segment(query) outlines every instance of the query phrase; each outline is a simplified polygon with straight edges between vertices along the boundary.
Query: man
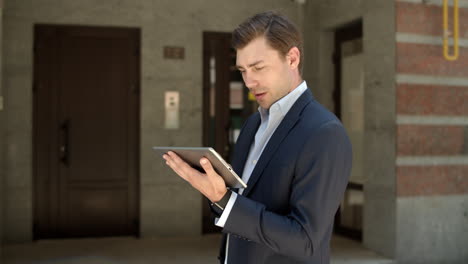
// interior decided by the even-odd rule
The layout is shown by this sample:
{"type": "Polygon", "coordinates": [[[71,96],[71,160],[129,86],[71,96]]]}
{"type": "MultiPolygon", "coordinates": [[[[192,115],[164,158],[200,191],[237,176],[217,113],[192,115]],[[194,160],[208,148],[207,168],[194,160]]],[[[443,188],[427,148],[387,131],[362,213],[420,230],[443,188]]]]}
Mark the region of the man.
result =
{"type": "Polygon", "coordinates": [[[351,164],[351,146],[345,131],[339,120],[315,100],[301,76],[301,70],[303,54],[300,34],[287,18],[273,12],[266,12],[250,17],[233,32],[233,46],[237,52],[237,64],[246,85],[259,104],[259,111],[247,120],[238,138],[232,163],[234,169],[249,186],[236,192],[227,189],[223,179],[215,172],[207,159],[202,158],[200,162],[206,173],[202,173],[192,168],[171,151],[163,156],[167,164],[179,175],[208,198],[219,217],[215,223],[226,233],[221,248],[220,263],[256,264],[263,263],[329,263],[329,247],[333,226],[333,219],[343,195],[350,174],[351,164]]]}

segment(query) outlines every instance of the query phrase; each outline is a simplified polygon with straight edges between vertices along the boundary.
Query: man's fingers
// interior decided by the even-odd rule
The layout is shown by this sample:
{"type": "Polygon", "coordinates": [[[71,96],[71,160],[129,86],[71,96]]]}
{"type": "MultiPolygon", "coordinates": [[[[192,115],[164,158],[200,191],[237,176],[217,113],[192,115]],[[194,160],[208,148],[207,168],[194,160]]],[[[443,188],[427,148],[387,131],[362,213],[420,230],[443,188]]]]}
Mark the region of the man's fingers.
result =
{"type": "Polygon", "coordinates": [[[180,169],[175,163],[173,159],[170,156],[166,155],[168,156],[164,157],[166,161],[166,164],[176,173],[182,178],[187,181],[188,181],[188,179],[187,177],[180,169]]]}
{"type": "Polygon", "coordinates": [[[196,189],[199,191],[209,199],[213,201],[218,200],[223,196],[226,191],[226,187],[224,181],[221,176],[218,175],[211,164],[208,159],[204,158],[200,159],[200,164],[204,170],[205,170],[206,174],[200,172],[193,168],[175,153],[171,151],[163,155],[167,165],[182,178],[188,182],[196,189]]]}
{"type": "Polygon", "coordinates": [[[182,159],[175,153],[171,151],[169,151],[168,154],[171,158],[175,167],[177,167],[180,172],[183,173],[188,174],[192,172],[193,168],[182,159]]]}
{"type": "Polygon", "coordinates": [[[166,164],[172,169],[181,177],[186,181],[190,181],[190,176],[197,172],[176,154],[175,153],[170,151],[162,157],[166,160],[166,164]]]}

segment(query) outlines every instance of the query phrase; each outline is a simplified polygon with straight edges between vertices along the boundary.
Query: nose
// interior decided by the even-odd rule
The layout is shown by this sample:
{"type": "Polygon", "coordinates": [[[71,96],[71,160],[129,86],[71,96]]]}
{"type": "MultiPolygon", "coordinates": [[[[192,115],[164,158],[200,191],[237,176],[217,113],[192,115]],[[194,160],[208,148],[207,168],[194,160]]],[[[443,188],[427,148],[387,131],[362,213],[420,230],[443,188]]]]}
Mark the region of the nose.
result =
{"type": "Polygon", "coordinates": [[[246,86],[250,89],[255,88],[258,84],[258,82],[256,78],[250,73],[244,72],[243,75],[243,79],[246,86]]]}

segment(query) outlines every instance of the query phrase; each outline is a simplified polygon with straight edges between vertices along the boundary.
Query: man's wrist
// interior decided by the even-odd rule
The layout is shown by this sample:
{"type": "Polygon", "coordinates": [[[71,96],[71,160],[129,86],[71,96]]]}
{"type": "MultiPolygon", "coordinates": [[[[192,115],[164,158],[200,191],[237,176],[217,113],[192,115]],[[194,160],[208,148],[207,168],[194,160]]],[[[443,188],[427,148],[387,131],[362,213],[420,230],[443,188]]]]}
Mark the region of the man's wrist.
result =
{"type": "Polygon", "coordinates": [[[220,201],[216,202],[211,202],[210,205],[212,212],[219,217],[223,212],[231,196],[232,192],[229,190],[227,190],[227,191],[220,201]]]}

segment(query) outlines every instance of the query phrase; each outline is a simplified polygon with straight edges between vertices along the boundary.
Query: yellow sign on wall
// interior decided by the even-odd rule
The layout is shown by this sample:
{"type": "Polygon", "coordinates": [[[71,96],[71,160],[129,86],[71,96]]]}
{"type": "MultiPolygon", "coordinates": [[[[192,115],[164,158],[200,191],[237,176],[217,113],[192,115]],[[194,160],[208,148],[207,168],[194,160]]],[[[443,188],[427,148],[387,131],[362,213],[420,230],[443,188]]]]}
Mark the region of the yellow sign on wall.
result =
{"type": "Polygon", "coordinates": [[[256,101],[255,97],[250,91],[248,94],[248,100],[251,101],[256,101]]]}

